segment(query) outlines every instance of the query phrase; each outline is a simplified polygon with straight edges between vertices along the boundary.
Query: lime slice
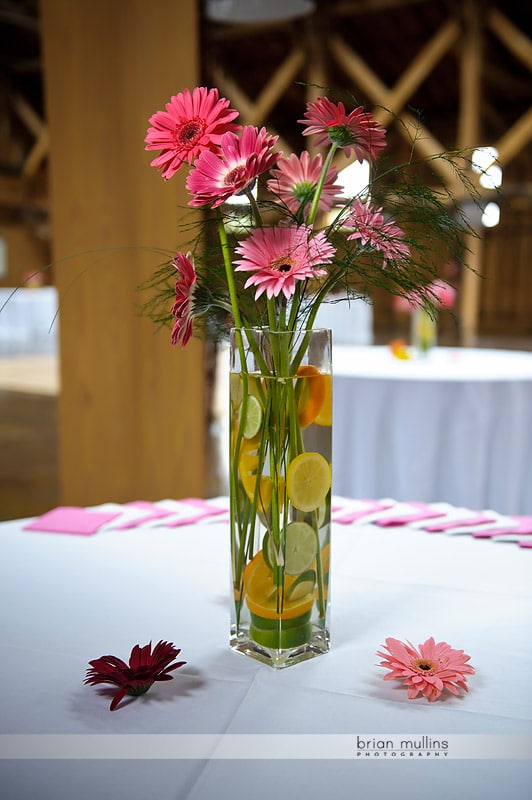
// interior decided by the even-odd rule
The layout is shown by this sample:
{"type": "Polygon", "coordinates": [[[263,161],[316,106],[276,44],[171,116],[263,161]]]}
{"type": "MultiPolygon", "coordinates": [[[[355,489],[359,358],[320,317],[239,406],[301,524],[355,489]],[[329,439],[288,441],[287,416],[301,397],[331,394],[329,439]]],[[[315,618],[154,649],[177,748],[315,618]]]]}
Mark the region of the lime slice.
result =
{"type": "Polygon", "coordinates": [[[330,465],[320,453],[314,452],[310,452],[301,454],[292,460],[287,470],[287,493],[290,501],[296,509],[306,512],[315,511],[324,502],[331,485],[332,478],[330,465]]]}
{"type": "Polygon", "coordinates": [[[294,601],[299,600],[313,593],[314,591],[316,579],[316,574],[314,570],[310,569],[301,574],[290,586],[286,592],[286,599],[289,601],[294,601]]]}
{"type": "MultiPolygon", "coordinates": [[[[243,436],[247,439],[251,439],[256,436],[260,429],[262,421],[262,407],[259,400],[255,396],[250,395],[247,400],[247,407],[243,430],[243,436]]],[[[239,425],[241,418],[243,405],[241,405],[239,415],[239,425]]]]}
{"type": "Polygon", "coordinates": [[[313,563],[315,559],[317,548],[317,540],[315,531],[308,523],[295,521],[287,525],[286,532],[285,561],[285,572],[289,575],[298,575],[308,569],[313,563]]]}
{"type": "Polygon", "coordinates": [[[268,567],[273,570],[276,565],[277,559],[275,553],[275,547],[273,541],[272,536],[269,531],[266,531],[263,538],[262,545],[262,551],[264,559],[268,567]]]}

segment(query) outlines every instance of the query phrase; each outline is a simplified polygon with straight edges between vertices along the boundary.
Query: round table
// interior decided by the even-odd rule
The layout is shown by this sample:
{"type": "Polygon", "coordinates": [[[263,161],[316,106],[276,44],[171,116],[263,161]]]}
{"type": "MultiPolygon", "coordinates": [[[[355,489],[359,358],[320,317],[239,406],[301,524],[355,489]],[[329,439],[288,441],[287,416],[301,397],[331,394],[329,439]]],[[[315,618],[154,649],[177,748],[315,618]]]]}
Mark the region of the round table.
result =
{"type": "Polygon", "coordinates": [[[445,501],[475,509],[495,508],[506,514],[532,514],[532,353],[506,350],[437,347],[426,356],[402,360],[395,358],[387,346],[354,347],[335,345],[333,359],[333,396],[334,418],[333,441],[333,489],[336,494],[364,498],[392,497],[397,500],[445,501]]]}

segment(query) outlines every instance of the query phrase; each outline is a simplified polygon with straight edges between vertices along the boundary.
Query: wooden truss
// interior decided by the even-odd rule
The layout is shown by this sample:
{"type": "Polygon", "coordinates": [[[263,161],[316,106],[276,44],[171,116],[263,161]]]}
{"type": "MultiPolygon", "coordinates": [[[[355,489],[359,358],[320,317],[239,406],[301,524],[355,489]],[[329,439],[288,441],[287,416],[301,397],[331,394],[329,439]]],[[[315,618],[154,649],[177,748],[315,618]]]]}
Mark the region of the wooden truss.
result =
{"type": "MultiPolygon", "coordinates": [[[[239,108],[243,124],[266,125],[274,133],[268,117],[293,82],[305,70],[308,100],[314,99],[317,92],[315,87],[328,85],[325,49],[347,76],[374,104],[373,114],[384,127],[398,124],[398,129],[423,158],[431,158],[447,150],[429,128],[421,124],[407,109],[408,102],[446,54],[452,50],[459,56],[459,103],[455,149],[461,151],[483,144],[481,125],[483,46],[484,26],[488,26],[510,52],[528,68],[532,68],[532,41],[497,9],[484,11],[484,4],[475,0],[464,0],[460,16],[450,16],[411,61],[392,87],[386,85],[378,75],[340,35],[336,34],[326,39],[320,32],[319,14],[309,18],[301,28],[300,42],[295,44],[255,98],[249,98],[223,64],[210,65],[211,81],[239,108]]],[[[464,271],[461,295],[461,323],[463,344],[474,344],[477,334],[479,310],[482,238],[471,234],[464,243],[469,269],[464,271]]],[[[498,149],[500,166],[507,166],[532,138],[532,108],[507,129],[497,142],[490,142],[498,149]]],[[[447,159],[436,158],[431,162],[447,190],[460,200],[463,187],[451,163],[447,159]]],[[[335,6],[335,13],[353,13],[353,5],[346,3],[335,6]]],[[[284,152],[290,152],[290,148],[281,137],[279,143],[284,152]]]]}

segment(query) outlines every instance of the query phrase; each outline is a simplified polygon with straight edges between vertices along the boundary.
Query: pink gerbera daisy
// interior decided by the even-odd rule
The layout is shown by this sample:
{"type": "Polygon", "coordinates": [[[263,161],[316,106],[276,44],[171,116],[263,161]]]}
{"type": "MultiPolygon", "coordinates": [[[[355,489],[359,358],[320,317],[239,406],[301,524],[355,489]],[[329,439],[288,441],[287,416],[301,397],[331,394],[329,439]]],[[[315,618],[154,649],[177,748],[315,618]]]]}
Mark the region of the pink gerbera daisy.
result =
{"type": "MultiPolygon", "coordinates": [[[[290,210],[295,213],[312,202],[322,172],[323,160],[320,153],[311,158],[309,151],[303,151],[299,157],[295,153],[286,158],[280,159],[275,169],[271,171],[272,178],[267,182],[268,189],[274,194],[278,195],[290,210]]],[[[320,197],[318,208],[325,212],[329,211],[335,204],[341,200],[341,185],[335,183],[338,175],[336,168],[331,167],[327,172],[320,197]]]]}
{"type": "Polygon", "coordinates": [[[441,279],[437,279],[427,286],[414,290],[403,296],[394,296],[393,301],[393,307],[396,312],[409,313],[425,305],[425,299],[427,299],[435,306],[441,308],[451,308],[454,304],[457,292],[455,288],[441,279]]]}
{"type": "Polygon", "coordinates": [[[173,345],[180,341],[183,348],[191,338],[193,325],[192,303],[194,287],[196,283],[196,275],[191,254],[178,253],[172,263],[178,271],[178,276],[175,286],[175,292],[176,298],[171,313],[176,319],[172,332],[171,341],[173,345]]]}
{"type": "Polygon", "coordinates": [[[457,292],[455,288],[445,281],[437,279],[428,286],[428,291],[427,293],[430,300],[442,308],[451,308],[454,304],[457,292]]]}
{"type": "Polygon", "coordinates": [[[272,152],[278,137],[269,135],[265,128],[258,129],[253,126],[244,126],[239,137],[231,131],[222,137],[218,154],[205,151],[201,154],[187,178],[186,185],[189,192],[194,196],[188,205],[197,206],[209,204],[214,208],[222,204],[231,196],[242,193],[247,188],[252,186],[258,176],[271,168],[281,156],[281,152],[272,152]]]}
{"type": "Polygon", "coordinates": [[[162,176],[166,181],[171,178],[185,162],[192,163],[203,151],[217,149],[222,135],[228,131],[238,130],[240,126],[231,122],[238,116],[238,111],[229,108],[229,101],[219,97],[218,90],[214,88],[209,90],[204,87],[195,87],[191,94],[188,89],[172,97],[165,107],[167,111],[157,111],[149,120],[151,125],[145,138],[146,150],[161,150],[161,154],[152,161],[150,165],[160,168],[162,176]]]}
{"type": "Polygon", "coordinates": [[[326,146],[332,143],[344,149],[347,157],[353,149],[357,159],[360,163],[365,159],[375,159],[377,152],[385,147],[385,129],[378,124],[370,113],[364,111],[363,107],[359,106],[347,115],[343,102],[335,104],[325,97],[321,97],[314,102],[308,103],[305,114],[305,118],[298,121],[307,126],[302,135],[316,135],[316,145],[321,146],[326,146]]]}
{"type": "Polygon", "coordinates": [[[453,649],[445,642],[435,643],[434,638],[430,637],[417,649],[409,643],[405,644],[394,638],[387,638],[385,648],[388,652],[376,652],[385,659],[379,665],[391,671],[384,676],[384,680],[401,679],[408,687],[408,698],[412,699],[421,694],[431,701],[436,700],[446,688],[455,695],[459,695],[459,689],[468,690],[466,674],[474,674],[475,670],[467,663],[471,658],[462,651],[453,649]]]}
{"type": "Polygon", "coordinates": [[[348,215],[343,222],[345,227],[355,229],[346,239],[350,240],[360,240],[362,245],[371,247],[383,253],[384,262],[389,261],[402,261],[410,255],[410,248],[401,240],[405,237],[403,230],[391,220],[386,222],[382,213],[382,208],[373,209],[369,200],[365,203],[357,199],[354,202],[348,215]]]}
{"type": "Polygon", "coordinates": [[[287,227],[255,229],[247,240],[243,241],[235,250],[243,257],[237,263],[236,271],[254,272],[246,281],[245,288],[254,285],[258,287],[255,296],[255,300],[265,292],[268,298],[277,297],[281,292],[288,300],[295,292],[295,281],[325,275],[326,271],[319,265],[330,264],[335,254],[335,249],[327,240],[324,233],[313,235],[311,228],[304,226],[287,226],[287,227]]]}
{"type": "Polygon", "coordinates": [[[111,655],[106,655],[89,662],[91,668],[87,670],[85,683],[90,685],[109,684],[119,687],[112,700],[110,710],[114,710],[126,694],[136,696],[146,693],[155,681],[168,681],[174,679],[169,673],[184,665],[184,661],[172,663],[181,651],[172,644],[165,641],[159,641],[152,651],[151,642],[141,648],[138,644],[133,647],[127,664],[121,659],[111,655]]]}

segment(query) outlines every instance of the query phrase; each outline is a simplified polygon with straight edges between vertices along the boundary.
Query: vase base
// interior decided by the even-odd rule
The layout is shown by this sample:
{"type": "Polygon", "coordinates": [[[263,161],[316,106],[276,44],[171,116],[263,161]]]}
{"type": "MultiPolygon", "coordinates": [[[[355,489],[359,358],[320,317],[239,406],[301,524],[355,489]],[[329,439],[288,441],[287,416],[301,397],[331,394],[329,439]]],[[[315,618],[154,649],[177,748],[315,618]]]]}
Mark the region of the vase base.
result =
{"type": "Polygon", "coordinates": [[[327,653],[329,649],[329,633],[327,629],[321,628],[313,631],[310,638],[297,646],[279,649],[264,646],[256,642],[246,633],[237,633],[233,630],[229,645],[234,651],[255,659],[276,669],[281,669],[291,666],[327,653]]]}

